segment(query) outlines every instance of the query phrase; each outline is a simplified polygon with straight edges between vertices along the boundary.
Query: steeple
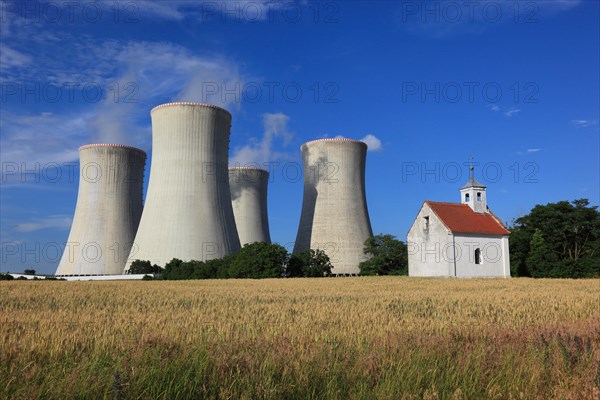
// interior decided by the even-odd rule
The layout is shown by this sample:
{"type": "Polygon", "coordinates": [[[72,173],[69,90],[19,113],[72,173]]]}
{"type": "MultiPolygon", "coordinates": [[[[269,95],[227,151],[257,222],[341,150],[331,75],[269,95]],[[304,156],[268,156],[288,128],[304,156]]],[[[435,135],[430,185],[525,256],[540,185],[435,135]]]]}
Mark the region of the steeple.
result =
{"type": "Polygon", "coordinates": [[[476,213],[483,213],[487,212],[486,187],[478,182],[474,176],[473,156],[469,158],[470,163],[469,170],[469,181],[460,189],[461,197],[461,204],[468,204],[476,213]]]}

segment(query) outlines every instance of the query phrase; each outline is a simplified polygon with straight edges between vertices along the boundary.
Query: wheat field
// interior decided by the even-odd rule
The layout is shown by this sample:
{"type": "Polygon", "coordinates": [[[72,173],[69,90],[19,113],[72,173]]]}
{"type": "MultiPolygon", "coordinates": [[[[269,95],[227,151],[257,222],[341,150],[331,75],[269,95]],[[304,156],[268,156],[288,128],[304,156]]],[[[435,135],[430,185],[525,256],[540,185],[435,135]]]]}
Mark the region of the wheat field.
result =
{"type": "Polygon", "coordinates": [[[0,399],[186,399],[190,398],[253,399],[600,399],[600,280],[451,280],[396,277],[179,281],[84,282],[0,281],[0,399]]]}

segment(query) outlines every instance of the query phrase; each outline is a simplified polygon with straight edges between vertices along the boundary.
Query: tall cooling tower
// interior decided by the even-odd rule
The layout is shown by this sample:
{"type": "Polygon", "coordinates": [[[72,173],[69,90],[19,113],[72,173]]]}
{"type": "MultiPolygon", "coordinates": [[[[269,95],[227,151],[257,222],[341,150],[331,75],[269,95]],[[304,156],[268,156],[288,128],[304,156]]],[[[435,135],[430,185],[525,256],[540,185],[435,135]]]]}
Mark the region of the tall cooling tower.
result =
{"type": "Polygon", "coordinates": [[[228,180],[228,151],[231,116],[228,111],[210,104],[180,102],[164,104],[156,107],[151,111],[152,127],[152,157],[149,183],[144,210],[126,270],[134,259],[146,260],[163,267],[174,257],[185,261],[215,259],[239,251],[240,245],[234,218],[228,180]]]}
{"type": "Polygon", "coordinates": [[[301,217],[294,252],[298,252],[309,249],[321,249],[327,253],[331,261],[333,275],[359,274],[358,264],[366,258],[363,253],[363,242],[372,235],[372,231],[367,207],[365,189],[365,169],[367,145],[363,142],[349,139],[335,139],[314,140],[301,145],[304,174],[304,193],[301,217]]]}
{"type": "Polygon", "coordinates": [[[71,229],[56,275],[97,275],[122,274],[136,233],[142,212],[143,177],[146,155],[144,151],[131,147],[114,144],[93,144],[80,147],[80,178],[77,202],[71,229]]]}
{"type": "Polygon", "coordinates": [[[271,243],[270,238],[267,207],[267,193],[269,173],[262,169],[247,167],[234,167],[229,169],[229,182],[234,215],[241,245],[257,242],[262,242],[271,243]]]}

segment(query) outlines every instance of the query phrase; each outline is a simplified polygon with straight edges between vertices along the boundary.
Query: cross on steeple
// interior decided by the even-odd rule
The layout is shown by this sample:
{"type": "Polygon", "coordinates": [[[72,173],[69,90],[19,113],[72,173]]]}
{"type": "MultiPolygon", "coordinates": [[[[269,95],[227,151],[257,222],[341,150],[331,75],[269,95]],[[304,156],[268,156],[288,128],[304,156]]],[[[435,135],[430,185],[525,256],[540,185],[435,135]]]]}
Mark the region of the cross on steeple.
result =
{"type": "Polygon", "coordinates": [[[475,159],[471,156],[469,156],[469,175],[470,179],[473,179],[474,177],[474,172],[473,159],[475,159]]]}

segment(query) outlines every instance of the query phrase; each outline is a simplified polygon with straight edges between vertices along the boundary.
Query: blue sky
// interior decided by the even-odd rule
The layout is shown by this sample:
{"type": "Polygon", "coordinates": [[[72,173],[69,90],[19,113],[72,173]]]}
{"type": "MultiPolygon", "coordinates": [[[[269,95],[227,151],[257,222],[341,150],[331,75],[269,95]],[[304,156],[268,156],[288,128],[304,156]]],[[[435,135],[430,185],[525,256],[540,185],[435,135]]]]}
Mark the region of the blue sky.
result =
{"type": "MultiPolygon", "coordinates": [[[[76,201],[78,147],[90,143],[119,143],[139,147],[151,153],[150,108],[169,101],[205,101],[223,106],[233,113],[230,159],[240,162],[276,163],[268,195],[271,238],[291,249],[298,227],[302,197],[302,181],[294,178],[292,165],[300,163],[300,143],[317,138],[341,136],[368,141],[366,197],[374,233],[391,233],[403,240],[423,200],[458,201],[458,189],[468,179],[468,157],[475,157],[477,179],[488,186],[488,206],[507,223],[529,211],[536,204],[585,198],[599,205],[599,14],[598,1],[483,1],[474,2],[368,1],[273,2],[269,1],[156,1],[84,2],[0,2],[0,64],[1,96],[0,133],[2,176],[0,197],[1,271],[17,272],[29,266],[45,274],[55,270],[68,235],[76,201]]],[[[146,191],[150,159],[146,168],[146,191]]]]}

